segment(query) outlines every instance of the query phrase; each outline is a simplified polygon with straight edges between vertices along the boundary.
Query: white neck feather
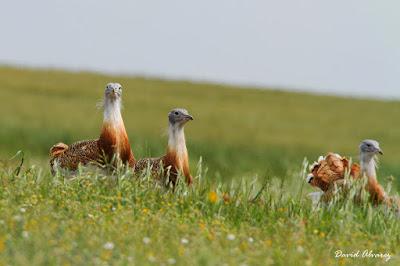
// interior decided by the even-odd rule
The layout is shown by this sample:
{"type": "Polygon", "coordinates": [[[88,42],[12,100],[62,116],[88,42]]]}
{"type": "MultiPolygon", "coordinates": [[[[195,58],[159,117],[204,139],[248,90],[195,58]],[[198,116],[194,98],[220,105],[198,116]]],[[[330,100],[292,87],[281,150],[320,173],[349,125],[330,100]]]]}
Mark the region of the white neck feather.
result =
{"type": "Polygon", "coordinates": [[[107,99],[106,97],[104,104],[104,122],[106,122],[116,126],[123,124],[123,122],[121,112],[121,101],[119,100],[115,100],[107,99]]]}
{"type": "Polygon", "coordinates": [[[361,171],[362,175],[366,175],[369,179],[376,179],[376,171],[377,163],[375,159],[375,155],[361,153],[360,160],[361,158],[361,171]]]}
{"type": "Polygon", "coordinates": [[[169,132],[168,147],[176,152],[179,157],[187,155],[187,151],[185,139],[184,128],[178,125],[172,125],[170,124],[169,128],[169,132]]]}

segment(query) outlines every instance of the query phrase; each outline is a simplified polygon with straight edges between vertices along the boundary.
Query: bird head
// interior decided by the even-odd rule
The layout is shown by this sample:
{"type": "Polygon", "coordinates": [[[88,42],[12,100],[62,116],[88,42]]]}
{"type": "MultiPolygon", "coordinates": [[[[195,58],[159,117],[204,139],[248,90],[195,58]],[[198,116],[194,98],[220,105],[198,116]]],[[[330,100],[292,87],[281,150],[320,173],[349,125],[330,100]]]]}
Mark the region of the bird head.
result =
{"type": "Polygon", "coordinates": [[[105,98],[108,99],[112,100],[112,101],[121,99],[122,93],[122,86],[118,83],[109,83],[106,85],[105,92],[105,98]]]}
{"type": "Polygon", "coordinates": [[[179,108],[175,108],[169,112],[168,117],[170,125],[175,126],[177,126],[181,127],[189,121],[194,119],[193,118],[188,112],[186,109],[179,108]]]}
{"type": "Polygon", "coordinates": [[[378,154],[384,155],[383,154],[383,152],[380,147],[379,142],[375,140],[368,139],[362,141],[359,147],[360,149],[360,153],[369,157],[372,157],[378,154]]]}

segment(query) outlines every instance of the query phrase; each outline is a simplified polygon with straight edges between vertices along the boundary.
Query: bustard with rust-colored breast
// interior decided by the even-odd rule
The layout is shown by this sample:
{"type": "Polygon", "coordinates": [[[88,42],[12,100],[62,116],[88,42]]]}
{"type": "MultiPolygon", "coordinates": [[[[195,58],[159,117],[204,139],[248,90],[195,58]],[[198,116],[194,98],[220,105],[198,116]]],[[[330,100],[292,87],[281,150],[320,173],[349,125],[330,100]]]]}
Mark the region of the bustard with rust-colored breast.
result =
{"type": "Polygon", "coordinates": [[[72,171],[76,171],[79,165],[86,165],[91,164],[103,166],[111,162],[114,167],[119,159],[123,163],[133,168],[135,160],[126,131],[121,112],[122,102],[122,86],[118,83],[110,83],[106,86],[103,103],[104,112],[103,123],[99,139],[81,141],[68,145],[61,143],[54,145],[50,150],[50,160],[51,172],[54,175],[58,169],[62,169],[72,171]]]}
{"type": "Polygon", "coordinates": [[[374,204],[392,201],[387,196],[383,188],[379,183],[377,179],[376,169],[377,167],[377,155],[383,153],[378,142],[375,140],[368,140],[362,141],[359,147],[360,153],[360,164],[354,163],[350,165],[347,159],[337,154],[331,153],[324,157],[322,157],[310,167],[310,173],[307,178],[307,182],[312,186],[320,188],[324,193],[322,195],[324,199],[330,199],[336,187],[340,187],[343,186],[346,173],[349,173],[352,178],[357,179],[367,177],[367,183],[366,188],[369,192],[371,200],[374,204]]]}
{"type": "Polygon", "coordinates": [[[168,113],[168,119],[169,123],[168,134],[168,144],[166,154],[158,158],[145,158],[138,161],[135,165],[135,173],[142,173],[146,169],[150,169],[152,175],[163,182],[168,185],[171,183],[174,188],[180,175],[183,175],[187,184],[192,185],[193,179],[190,173],[189,162],[189,158],[186,143],[184,129],[185,124],[194,118],[185,109],[177,108],[168,113]]]}
{"type": "Polygon", "coordinates": [[[371,197],[371,200],[375,203],[380,203],[384,202],[388,199],[386,194],[383,188],[379,183],[377,179],[377,175],[376,171],[377,165],[377,159],[378,161],[377,155],[379,154],[383,155],[383,152],[380,147],[379,143],[375,140],[363,140],[360,145],[360,159],[361,173],[361,177],[367,177],[367,187],[371,197]]]}

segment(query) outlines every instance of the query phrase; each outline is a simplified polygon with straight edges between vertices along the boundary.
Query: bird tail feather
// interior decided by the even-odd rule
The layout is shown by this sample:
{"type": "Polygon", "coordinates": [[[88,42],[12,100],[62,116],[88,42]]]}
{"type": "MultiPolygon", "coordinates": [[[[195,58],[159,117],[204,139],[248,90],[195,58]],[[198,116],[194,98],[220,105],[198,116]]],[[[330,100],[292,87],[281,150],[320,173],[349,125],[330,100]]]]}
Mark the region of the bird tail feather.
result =
{"type": "Polygon", "coordinates": [[[52,146],[50,150],[50,156],[55,157],[61,155],[63,153],[69,148],[68,145],[65,144],[60,142],[61,143],[58,143],[52,146]]]}

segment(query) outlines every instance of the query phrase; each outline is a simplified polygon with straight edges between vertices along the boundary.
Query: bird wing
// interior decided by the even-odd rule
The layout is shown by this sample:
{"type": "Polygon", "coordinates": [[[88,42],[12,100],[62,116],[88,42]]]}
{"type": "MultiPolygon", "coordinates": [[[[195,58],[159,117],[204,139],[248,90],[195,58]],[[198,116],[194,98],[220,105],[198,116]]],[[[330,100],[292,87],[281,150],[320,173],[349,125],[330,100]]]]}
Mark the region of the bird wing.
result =
{"type": "Polygon", "coordinates": [[[344,167],[343,162],[341,157],[339,158],[336,154],[330,153],[328,155],[324,157],[324,159],[319,162],[318,166],[313,172],[315,177],[317,177],[321,179],[325,182],[330,183],[338,179],[342,176],[344,176],[344,167]]]}
{"type": "Polygon", "coordinates": [[[350,162],[347,158],[343,157],[338,154],[333,153],[329,153],[324,157],[320,157],[318,161],[313,164],[310,169],[312,178],[310,182],[312,186],[318,187],[325,192],[334,182],[345,178],[346,172],[350,169],[350,175],[355,178],[359,176],[360,170],[360,166],[357,164],[353,164],[349,167],[350,162]]]}
{"type": "Polygon", "coordinates": [[[98,140],[89,140],[77,142],[68,146],[62,143],[59,143],[53,146],[50,150],[51,159],[50,160],[50,164],[52,168],[52,172],[58,167],[74,171],[78,168],[79,164],[85,165],[92,162],[95,163],[100,163],[103,157],[101,150],[99,149],[98,140]]]}

